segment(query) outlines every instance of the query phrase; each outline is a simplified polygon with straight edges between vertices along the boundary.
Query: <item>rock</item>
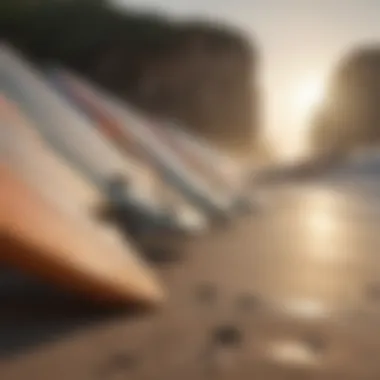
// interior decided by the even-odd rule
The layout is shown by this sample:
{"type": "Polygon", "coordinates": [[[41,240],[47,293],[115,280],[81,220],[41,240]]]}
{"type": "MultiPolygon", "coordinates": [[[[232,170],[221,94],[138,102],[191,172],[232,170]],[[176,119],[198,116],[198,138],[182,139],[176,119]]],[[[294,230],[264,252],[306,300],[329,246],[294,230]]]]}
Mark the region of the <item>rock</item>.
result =
{"type": "MultiPolygon", "coordinates": [[[[2,35],[38,62],[56,61],[72,69],[151,115],[179,122],[189,129],[227,150],[243,154],[253,149],[258,132],[257,91],[255,84],[255,67],[257,52],[241,32],[232,27],[212,22],[195,20],[179,21],[162,16],[115,10],[99,0],[93,3],[86,0],[61,2],[57,1],[44,5],[26,8],[16,14],[14,10],[12,17],[4,17],[1,23],[2,35]]],[[[35,1],[46,4],[44,0],[35,1]]]]}
{"type": "Polygon", "coordinates": [[[355,49],[342,60],[335,71],[330,82],[326,100],[316,116],[312,128],[311,140],[314,148],[318,153],[342,155],[357,148],[371,146],[380,142],[380,108],[378,104],[380,93],[380,45],[355,49]]]}

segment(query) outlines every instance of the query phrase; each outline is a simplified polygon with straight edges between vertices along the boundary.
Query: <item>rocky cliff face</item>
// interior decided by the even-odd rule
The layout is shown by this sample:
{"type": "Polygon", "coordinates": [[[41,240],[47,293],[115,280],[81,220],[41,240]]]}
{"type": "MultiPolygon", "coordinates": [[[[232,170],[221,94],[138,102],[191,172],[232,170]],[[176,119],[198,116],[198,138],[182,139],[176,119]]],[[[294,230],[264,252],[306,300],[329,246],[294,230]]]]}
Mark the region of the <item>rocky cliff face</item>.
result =
{"type": "Polygon", "coordinates": [[[57,61],[80,73],[150,114],[182,123],[191,130],[197,132],[221,146],[233,151],[244,152],[253,148],[258,130],[256,99],[258,94],[254,84],[256,52],[240,32],[231,27],[201,22],[179,22],[163,17],[125,12],[121,13],[104,5],[101,1],[92,3],[88,1],[69,1],[52,3],[38,7],[32,7],[2,21],[2,34],[36,60],[40,61],[57,61]]]}
{"type": "Polygon", "coordinates": [[[332,77],[326,101],[316,116],[312,131],[312,143],[317,151],[330,152],[342,154],[358,147],[380,144],[380,46],[375,46],[356,49],[349,54],[341,61],[332,77]]]}

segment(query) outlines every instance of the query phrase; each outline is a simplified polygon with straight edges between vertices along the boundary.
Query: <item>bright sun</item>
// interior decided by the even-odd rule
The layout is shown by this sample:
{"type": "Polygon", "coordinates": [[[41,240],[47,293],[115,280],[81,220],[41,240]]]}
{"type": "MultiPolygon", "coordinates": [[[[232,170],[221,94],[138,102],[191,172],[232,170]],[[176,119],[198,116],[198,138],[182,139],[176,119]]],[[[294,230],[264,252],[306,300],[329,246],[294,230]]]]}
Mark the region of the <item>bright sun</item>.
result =
{"type": "Polygon", "coordinates": [[[298,82],[293,88],[292,95],[289,99],[290,100],[288,113],[292,120],[292,128],[287,128],[287,134],[283,141],[284,145],[282,151],[282,155],[284,159],[292,159],[307,151],[307,134],[310,127],[310,120],[317,107],[323,100],[325,88],[324,87],[324,81],[317,76],[310,76],[310,77],[298,82]]]}
{"type": "Polygon", "coordinates": [[[310,116],[315,109],[320,103],[323,99],[324,93],[324,81],[321,79],[316,77],[304,81],[296,88],[294,96],[294,103],[295,111],[300,113],[301,118],[310,116]]]}

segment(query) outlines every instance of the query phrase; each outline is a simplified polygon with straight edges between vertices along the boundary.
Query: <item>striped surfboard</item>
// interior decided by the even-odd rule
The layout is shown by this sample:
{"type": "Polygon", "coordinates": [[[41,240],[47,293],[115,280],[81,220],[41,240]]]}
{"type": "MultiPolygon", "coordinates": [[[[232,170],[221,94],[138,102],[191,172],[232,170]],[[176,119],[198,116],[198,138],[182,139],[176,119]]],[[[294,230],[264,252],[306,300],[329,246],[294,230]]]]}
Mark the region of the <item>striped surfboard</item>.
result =
{"type": "Polygon", "coordinates": [[[162,203],[171,209],[173,213],[177,213],[179,218],[187,220],[189,232],[198,233],[207,230],[208,222],[206,216],[198,209],[190,204],[184,196],[162,178],[160,171],[155,161],[140,147],[135,142],[132,136],[125,134],[120,126],[120,121],[111,114],[99,99],[95,98],[88,87],[81,81],[65,70],[55,68],[48,71],[47,77],[57,90],[65,96],[71,104],[92,120],[92,124],[106,139],[119,148],[122,153],[131,160],[136,160],[151,170],[151,176],[158,178],[155,195],[162,201],[162,203]]]}
{"type": "Polygon", "coordinates": [[[0,85],[10,98],[16,101],[34,122],[34,126],[56,151],[69,162],[71,166],[75,167],[91,182],[100,190],[106,193],[117,209],[132,212],[140,221],[141,226],[148,229],[152,228],[186,229],[188,221],[180,219],[181,215],[170,213],[155,197],[155,182],[149,184],[150,174],[145,172],[138,162],[128,160],[93,127],[89,121],[74,109],[45,81],[43,76],[29,64],[22,60],[22,57],[10,48],[3,45],[0,51],[0,85]]]}
{"type": "Polygon", "coordinates": [[[169,146],[169,142],[152,127],[151,122],[134,111],[126,105],[119,102],[111,96],[70,73],[59,70],[55,70],[55,80],[59,77],[60,86],[64,87],[66,92],[69,91],[71,96],[75,101],[80,103],[87,113],[99,115],[100,110],[102,114],[102,119],[106,120],[107,134],[115,139],[121,139],[131,152],[135,152],[138,148],[138,154],[151,162],[157,169],[165,180],[180,191],[194,206],[199,208],[209,215],[214,216],[228,218],[230,213],[231,199],[219,189],[213,188],[207,180],[188,168],[188,163],[169,146]]]}

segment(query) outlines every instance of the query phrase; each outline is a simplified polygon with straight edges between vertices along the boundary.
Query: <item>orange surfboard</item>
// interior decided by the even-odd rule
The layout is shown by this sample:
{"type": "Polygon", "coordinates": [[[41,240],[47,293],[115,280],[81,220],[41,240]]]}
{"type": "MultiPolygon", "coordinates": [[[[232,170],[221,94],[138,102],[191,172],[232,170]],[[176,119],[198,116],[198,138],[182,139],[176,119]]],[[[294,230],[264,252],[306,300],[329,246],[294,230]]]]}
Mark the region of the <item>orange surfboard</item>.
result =
{"type": "Polygon", "coordinates": [[[136,250],[111,227],[99,221],[93,215],[93,210],[104,201],[101,194],[78,175],[52,152],[19,112],[17,108],[2,97],[0,103],[0,229],[1,259],[55,282],[86,293],[93,298],[112,301],[143,301],[149,303],[159,302],[163,298],[162,290],[150,269],[138,256],[136,250]]]}

